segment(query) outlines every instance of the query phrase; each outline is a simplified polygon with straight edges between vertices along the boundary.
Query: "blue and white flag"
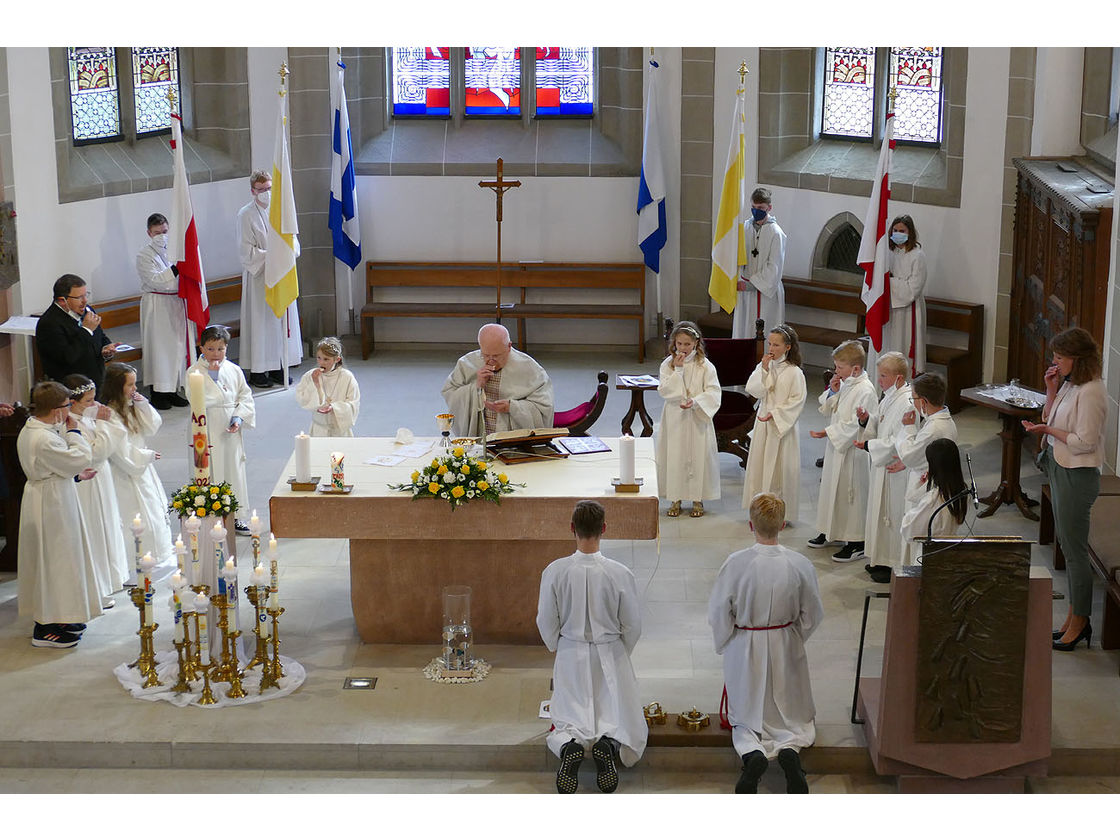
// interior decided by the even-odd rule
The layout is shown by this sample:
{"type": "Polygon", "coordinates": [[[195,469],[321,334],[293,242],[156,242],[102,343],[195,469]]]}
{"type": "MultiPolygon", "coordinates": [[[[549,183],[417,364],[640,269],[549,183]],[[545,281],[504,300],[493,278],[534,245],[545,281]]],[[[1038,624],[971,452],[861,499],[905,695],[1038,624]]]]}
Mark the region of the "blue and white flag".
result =
{"type": "Polygon", "coordinates": [[[638,223],[638,244],[643,253],[645,263],[655,274],[660,272],[660,253],[667,240],[665,175],[659,135],[657,79],[658,64],[651,60],[645,114],[642,161],[637,203],[638,223]]]}
{"type": "MultiPolygon", "coordinates": [[[[356,182],[347,106],[344,87],[344,65],[340,58],[337,64],[337,73],[331,83],[331,103],[333,115],[331,184],[329,206],[329,226],[332,232],[333,256],[353,270],[361,263],[360,227],[357,207],[356,182]]],[[[351,284],[347,282],[349,305],[353,310],[353,295],[351,284]]]]}

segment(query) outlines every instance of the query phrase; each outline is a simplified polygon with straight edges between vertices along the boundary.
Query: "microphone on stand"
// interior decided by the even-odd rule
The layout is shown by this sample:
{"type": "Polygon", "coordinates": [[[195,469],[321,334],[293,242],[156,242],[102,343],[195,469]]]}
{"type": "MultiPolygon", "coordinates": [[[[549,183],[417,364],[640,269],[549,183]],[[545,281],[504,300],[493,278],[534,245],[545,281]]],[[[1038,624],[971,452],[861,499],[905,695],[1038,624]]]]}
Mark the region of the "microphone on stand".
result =
{"type": "Polygon", "coordinates": [[[971,466],[970,454],[966,452],[966,464],[968,468],[970,480],[970,485],[969,492],[973,500],[974,510],[978,512],[980,508],[977,492],[971,466]]]}

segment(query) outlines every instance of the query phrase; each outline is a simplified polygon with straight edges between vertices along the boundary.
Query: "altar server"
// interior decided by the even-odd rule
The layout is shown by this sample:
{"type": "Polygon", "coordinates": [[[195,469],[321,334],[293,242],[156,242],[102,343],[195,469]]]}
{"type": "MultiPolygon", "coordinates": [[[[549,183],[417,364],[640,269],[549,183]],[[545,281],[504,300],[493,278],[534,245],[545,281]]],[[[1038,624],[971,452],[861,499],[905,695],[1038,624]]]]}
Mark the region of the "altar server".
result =
{"type": "Polygon", "coordinates": [[[923,551],[922,543],[914,539],[924,540],[928,537],[945,537],[955,535],[966,518],[968,500],[961,466],[959,449],[954,441],[947,438],[939,438],[929,443],[926,448],[927,471],[919,476],[918,483],[906,494],[906,509],[901,522],[900,532],[903,543],[903,565],[909,565],[920,562],[923,551]],[[941,507],[952,498],[951,504],[941,507]]]}
{"type": "Polygon", "coordinates": [[[908,359],[899,351],[891,351],[880,356],[877,362],[878,383],[883,394],[876,410],[856,409],[860,424],[863,428],[856,446],[868,452],[870,460],[870,486],[865,528],[865,556],[869,559],[865,568],[875,583],[889,583],[892,566],[898,564],[901,553],[901,533],[899,528],[904,510],[907,480],[903,470],[888,471],[889,466],[900,463],[894,441],[902,426],[902,415],[913,407],[908,376],[911,367],[908,359]]]}
{"type": "Polygon", "coordinates": [[[891,302],[890,316],[883,329],[883,346],[890,350],[900,350],[909,360],[913,375],[924,372],[927,339],[926,318],[927,313],[924,293],[927,277],[927,267],[925,253],[919,242],[915,223],[910,215],[900,215],[893,220],[888,241],[891,302]]]}
{"type": "Polygon", "coordinates": [[[758,400],[747,462],[743,496],[743,508],[747,508],[758,493],[771,492],[781,497],[792,520],[798,518],[800,475],[800,438],[798,421],[806,400],[806,387],[798,338],[795,330],[786,324],[777,324],[769,331],[767,352],[750,376],[746,384],[746,392],[758,400]]]}
{"type": "Polygon", "coordinates": [[[483,434],[518,429],[547,428],[552,426],[554,409],[552,382],[547,373],[534,359],[512,347],[508,329],[500,324],[485,324],[478,333],[479,350],[462,356],[446,379],[441,391],[450,413],[454,414],[453,431],[457,437],[478,437],[483,434]]]}
{"type": "Polygon", "coordinates": [[[784,288],[783,279],[786,235],[772,214],[772,195],[769,189],[759,186],[751,194],[751,218],[744,222],[747,259],[737,283],[738,296],[733,315],[733,338],[753,338],[755,334],[755,320],[761,318],[768,329],[784,322],[784,288]]]}
{"type": "Polygon", "coordinates": [[[866,352],[861,341],[852,340],[841,343],[832,353],[836,372],[818,400],[821,413],[831,421],[824,431],[809,431],[812,438],[827,438],[816,520],[818,536],[808,541],[810,547],[821,548],[838,541],[844,544],[831,558],[837,562],[850,562],[863,554],[869,478],[869,464],[867,454],[854,446],[861,429],[856,410],[871,411],[877,407],[876,390],[863,367],[866,360],[866,352]]]}
{"type": "Polygon", "coordinates": [[[113,607],[115,602],[111,595],[123,588],[129,576],[134,560],[124,539],[114,478],[109,459],[119,440],[123,438],[123,430],[110,424],[112,413],[110,408],[95,401],[95,384],[82,374],[71,374],[62,382],[70,391],[70,415],[76,420],[83,435],[90,444],[93,475],[77,484],[79,506],[86,526],[104,610],[113,607]]]}
{"type": "Polygon", "coordinates": [[[178,268],[169,261],[167,252],[169,224],[165,216],[155,212],[147,218],[148,241],[136,256],[136,267],[141,287],[140,317],[144,355],[144,376],[152,391],[151,400],[153,407],[159,410],[188,406],[188,401],[177,392],[186,385],[185,374],[194,344],[194,325],[186,318],[186,301],[178,296],[178,268]]]}
{"type": "Polygon", "coordinates": [[[296,390],[296,399],[300,407],[312,412],[312,418],[310,435],[314,437],[352,437],[360,406],[360,390],[356,379],[350,371],[343,367],[343,348],[339,337],[328,336],[319,341],[316,351],[316,366],[302,376],[296,390]]]}
{"type": "Polygon", "coordinates": [[[614,792],[619,782],[616,759],[628,767],[636,763],[644,751],[648,730],[630,655],[641,633],[640,606],[634,575],[627,567],[600,554],[600,539],[605,530],[604,506],[586,499],[575,504],[571,526],[578,548],[573,555],[553,561],[542,573],[536,623],[546,647],[556,653],[550,710],[553,723],[546,740],[550,750],[562,760],[555,782],[560,793],[575,793],[578,783],[577,771],[589,746],[597,768],[597,787],[604,793],[614,792]]]}
{"type": "MultiPolygon", "coordinates": [[[[246,460],[242,429],[255,427],[255,402],[242,369],[225,357],[231,333],[223,326],[213,325],[205,329],[200,338],[202,355],[188,370],[188,377],[194,372],[201,373],[204,381],[205,405],[211,450],[211,479],[213,483],[229,482],[241,510],[250,510],[247,489],[246,460]]],[[[238,533],[249,533],[248,525],[241,519],[235,519],[235,528],[238,533]]]]}
{"type": "Polygon", "coordinates": [[[742,769],[735,793],[757,793],[757,785],[771,758],[777,757],[785,774],[788,793],[808,793],[807,783],[798,752],[815,741],[815,711],[804,644],[822,620],[823,610],[816,574],[809,559],[777,542],[786,515],[784,503],[774,494],[764,493],[754,497],[749,508],[750,522],[756,541],[753,547],[730,554],[720,569],[709,600],[708,615],[716,652],[723,655],[727,716],[736,753],[742,757],[742,769]]]}
{"type": "Polygon", "coordinates": [[[79,505],[75,478],[91,469],[90,447],[75,420],[69,416],[69,391],[59,382],[41,382],[31,391],[32,414],[19,434],[16,446],[19,462],[27,478],[20,512],[18,598],[20,615],[31,615],[35,621],[31,644],[37,647],[69,648],[77,645],[88,621],[102,614],[101,594],[98,590],[88,536],[79,505]]]}
{"type": "MultiPolygon", "coordinates": [[[[176,566],[167,505],[167,495],[154,465],[161,453],[147,447],[147,443],[162,426],[162,417],[136,388],[136,370],[123,362],[107,365],[102,393],[106,403],[114,412],[110,422],[115,427],[117,443],[110,458],[122,521],[125,544],[133,547],[132,523],[138,514],[143,528],[141,535],[142,550],[151,554],[156,563],[152,580],[159,580],[172,573],[176,566]]],[[[136,575],[133,566],[129,579],[136,575]]]]}
{"type": "Polygon", "coordinates": [[[704,516],[703,500],[720,498],[720,473],[713,417],[720,407],[722,392],[715,367],[705,354],[702,335],[697,325],[690,321],[680,321],[675,326],[669,338],[670,353],[660,366],[658,392],[665,400],[655,445],[658,484],[661,498],[673,500],[666,514],[671,517],[680,516],[682,499],[692,499],[691,517],[704,516]]]}

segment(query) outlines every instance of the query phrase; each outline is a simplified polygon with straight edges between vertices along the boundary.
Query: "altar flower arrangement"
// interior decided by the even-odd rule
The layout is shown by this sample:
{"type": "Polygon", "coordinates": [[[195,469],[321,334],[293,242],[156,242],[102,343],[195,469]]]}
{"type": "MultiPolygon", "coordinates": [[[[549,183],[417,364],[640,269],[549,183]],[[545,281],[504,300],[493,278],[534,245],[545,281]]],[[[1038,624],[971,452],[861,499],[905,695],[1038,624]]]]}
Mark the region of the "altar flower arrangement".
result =
{"type": "Polygon", "coordinates": [[[240,506],[233,492],[230,484],[228,482],[214,485],[188,484],[175,491],[171,496],[168,508],[171,515],[181,518],[188,518],[192,512],[198,517],[213,516],[224,517],[235,512],[240,506]]]}
{"type": "Polygon", "coordinates": [[[408,483],[389,485],[389,489],[412,492],[413,499],[436,498],[447,500],[453,509],[474,499],[481,499],[500,504],[500,496],[512,493],[516,487],[523,487],[526,485],[511,483],[506,474],[497,474],[490,470],[488,463],[467,456],[463,447],[455,447],[448,456],[434,459],[422,469],[413,472],[408,483]]]}

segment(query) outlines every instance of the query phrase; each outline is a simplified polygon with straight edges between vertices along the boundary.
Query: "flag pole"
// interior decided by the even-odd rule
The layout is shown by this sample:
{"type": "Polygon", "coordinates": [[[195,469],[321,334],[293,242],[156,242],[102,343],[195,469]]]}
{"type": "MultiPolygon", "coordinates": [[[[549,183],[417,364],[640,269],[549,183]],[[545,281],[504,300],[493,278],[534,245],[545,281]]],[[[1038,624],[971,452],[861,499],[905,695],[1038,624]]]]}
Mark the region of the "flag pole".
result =
{"type": "MultiPolygon", "coordinates": [[[[281,346],[282,375],[282,389],[286,391],[289,387],[289,360],[288,355],[291,329],[290,324],[290,305],[285,311],[284,327],[281,346]]],[[[282,62],[278,74],[280,78],[280,88],[278,93],[281,98],[286,96],[286,79],[289,74],[286,62],[282,62]]],[[[287,116],[285,116],[279,129],[283,132],[287,130],[287,116]]]]}
{"type": "MultiPolygon", "coordinates": [[[[181,304],[184,313],[185,329],[185,354],[186,368],[189,369],[193,363],[193,358],[194,344],[191,340],[192,336],[192,332],[191,327],[193,322],[186,318],[186,301],[182,299],[181,304]]],[[[176,98],[174,86],[168,86],[166,95],[169,105],[169,121],[175,119],[176,110],[175,103],[176,98]]],[[[184,380],[184,386],[186,386],[186,380],[184,380]]]]}
{"type": "MultiPolygon", "coordinates": [[[[353,269],[346,265],[346,280],[348,293],[349,311],[349,335],[356,335],[356,324],[354,303],[353,296],[353,285],[354,273],[353,269]]],[[[342,66],[342,47],[336,47],[337,53],[337,63],[342,66]]],[[[340,96],[345,96],[344,87],[340,92],[340,96]]]]}
{"type": "MultiPolygon", "coordinates": [[[[663,310],[661,273],[659,271],[655,273],[655,281],[657,296],[657,315],[655,335],[661,335],[665,330],[665,324],[663,310]]],[[[650,63],[656,66],[654,59],[655,49],[652,45],[650,48],[650,63]]]]}

